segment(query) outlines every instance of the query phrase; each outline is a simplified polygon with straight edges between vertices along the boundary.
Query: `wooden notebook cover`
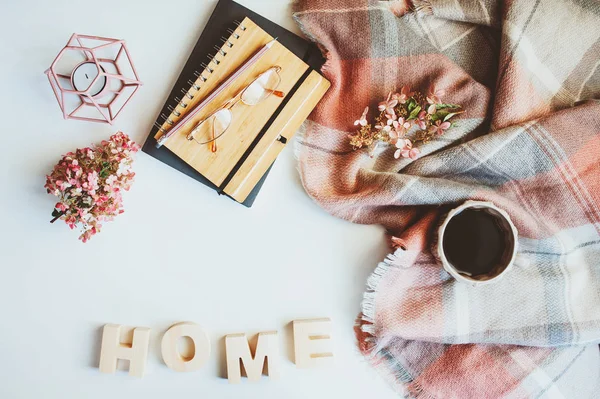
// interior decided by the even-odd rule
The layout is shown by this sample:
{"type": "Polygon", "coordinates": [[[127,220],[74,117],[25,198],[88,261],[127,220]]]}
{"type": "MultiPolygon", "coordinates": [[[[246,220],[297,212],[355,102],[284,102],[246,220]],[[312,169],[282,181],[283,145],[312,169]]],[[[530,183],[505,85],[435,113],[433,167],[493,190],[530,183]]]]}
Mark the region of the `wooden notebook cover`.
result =
{"type": "MultiPolygon", "coordinates": [[[[277,89],[288,94],[308,68],[308,65],[277,41],[264,55],[186,124],[166,142],[165,146],[213,183],[218,186],[222,184],[284,99],[273,95],[255,106],[249,106],[240,102],[232,109],[233,119],[229,129],[217,141],[218,151],[212,152],[209,144],[201,145],[186,139],[187,134],[201,121],[238,93],[263,72],[274,66],[280,66],[281,83],[277,89]]],[[[193,92],[194,98],[188,101],[186,109],[179,107],[175,109],[182,114],[178,117],[171,113],[170,119],[175,123],[185,116],[186,111],[192,109],[233,73],[249,58],[273,39],[273,38],[247,17],[234,32],[239,36],[230,50],[225,44],[222,49],[228,54],[221,58],[219,64],[212,67],[213,73],[203,73],[207,80],[198,91],[193,92]]]]}

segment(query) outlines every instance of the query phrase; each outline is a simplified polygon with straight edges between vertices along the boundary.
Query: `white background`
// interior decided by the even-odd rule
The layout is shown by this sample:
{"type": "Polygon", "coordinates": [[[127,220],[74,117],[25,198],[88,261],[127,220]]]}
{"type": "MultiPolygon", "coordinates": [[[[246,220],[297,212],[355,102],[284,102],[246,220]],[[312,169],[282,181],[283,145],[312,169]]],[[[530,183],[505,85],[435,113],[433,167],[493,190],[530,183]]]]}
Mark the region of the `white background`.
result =
{"type": "MultiPolygon", "coordinates": [[[[366,278],[387,251],[382,228],[353,225],[325,214],[303,191],[290,145],[281,156],[252,209],[246,209],[140,152],[134,167],[138,177],[131,191],[124,196],[126,211],[87,244],[77,241],[78,234],[63,223],[49,224],[55,199],[44,191],[45,176],[65,152],[97,142],[120,129],[142,144],[215,5],[215,0],[138,1],[2,0],[0,7],[0,107],[3,111],[2,148],[0,175],[1,234],[0,241],[0,398],[164,398],[168,397],[245,398],[394,398],[394,393],[357,352],[353,330],[366,278]],[[73,32],[125,39],[144,85],[113,126],[63,120],[44,72],[73,32]],[[251,334],[276,329],[281,333],[282,379],[230,386],[224,376],[224,334],[244,332],[251,334]],[[147,374],[141,381],[120,370],[116,375],[100,374],[97,368],[101,328],[106,322],[152,328],[147,374]],[[206,366],[196,373],[176,373],[165,366],[160,357],[160,340],[166,328],[179,321],[196,321],[209,331],[214,351],[206,366]],[[309,317],[333,318],[335,365],[328,369],[296,370],[291,360],[290,320],[309,317]]],[[[244,5],[298,33],[287,0],[240,0],[244,5]]]]}

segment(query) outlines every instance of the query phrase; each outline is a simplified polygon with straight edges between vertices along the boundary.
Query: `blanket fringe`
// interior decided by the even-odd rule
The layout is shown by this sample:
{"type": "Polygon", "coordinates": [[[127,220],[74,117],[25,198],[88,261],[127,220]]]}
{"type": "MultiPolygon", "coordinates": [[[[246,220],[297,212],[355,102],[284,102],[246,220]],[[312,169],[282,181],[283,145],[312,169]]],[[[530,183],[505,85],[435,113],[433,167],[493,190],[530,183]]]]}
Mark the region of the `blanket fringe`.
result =
{"type": "Polygon", "coordinates": [[[375,319],[375,300],[378,290],[379,285],[389,270],[396,267],[395,263],[397,259],[396,254],[389,254],[384,261],[380,263],[369,277],[366,284],[366,291],[363,295],[363,299],[361,305],[362,312],[357,321],[357,327],[361,332],[357,331],[357,335],[359,347],[365,356],[372,356],[376,345],[376,328],[374,323],[375,319]]]}
{"type": "Polygon", "coordinates": [[[417,13],[425,14],[428,15],[433,15],[433,8],[429,0],[412,0],[412,9],[417,13]]]}
{"type": "Polygon", "coordinates": [[[424,389],[405,368],[396,363],[393,367],[389,363],[389,355],[385,349],[387,342],[378,337],[375,324],[375,299],[379,290],[379,285],[390,270],[399,268],[397,252],[404,250],[399,248],[393,254],[389,254],[376,268],[367,281],[366,288],[361,306],[362,312],[356,321],[355,330],[359,348],[361,352],[369,361],[374,368],[378,369],[381,374],[402,396],[414,399],[439,399],[424,389]]]}
{"type": "Polygon", "coordinates": [[[423,387],[419,383],[415,382],[413,382],[409,385],[408,389],[411,398],[416,399],[440,399],[435,396],[425,391],[423,387]]]}

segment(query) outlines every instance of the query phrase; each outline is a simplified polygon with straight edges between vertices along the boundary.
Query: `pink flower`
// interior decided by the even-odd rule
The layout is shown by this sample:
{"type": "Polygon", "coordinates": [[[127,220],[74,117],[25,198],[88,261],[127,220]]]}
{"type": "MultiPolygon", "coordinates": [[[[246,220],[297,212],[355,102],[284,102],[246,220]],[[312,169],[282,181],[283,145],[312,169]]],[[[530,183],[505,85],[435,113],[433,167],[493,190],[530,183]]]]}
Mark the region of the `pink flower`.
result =
{"type": "Polygon", "coordinates": [[[418,148],[413,148],[413,144],[410,139],[405,139],[397,142],[396,144],[397,150],[394,155],[395,158],[398,159],[401,157],[405,158],[409,158],[414,160],[418,158],[420,151],[418,148]]]}
{"type": "Polygon", "coordinates": [[[445,90],[437,90],[434,88],[432,88],[428,96],[427,97],[427,101],[431,104],[437,104],[441,103],[441,96],[445,95],[445,90]]]}
{"type": "Polygon", "coordinates": [[[397,130],[400,135],[404,135],[410,129],[411,125],[411,123],[407,121],[402,117],[401,116],[398,120],[398,122],[399,126],[398,126],[397,130]]]}
{"type": "Polygon", "coordinates": [[[405,104],[414,93],[410,92],[410,90],[408,86],[403,86],[400,94],[396,93],[392,96],[392,100],[396,100],[401,104],[405,104]]]}
{"type": "Polygon", "coordinates": [[[60,189],[60,190],[64,191],[73,186],[72,184],[66,181],[60,181],[60,180],[56,182],[60,189]]]}
{"type": "Polygon", "coordinates": [[[55,205],[55,209],[59,210],[60,211],[64,212],[69,208],[63,203],[60,202],[55,205]]]}
{"type": "Polygon", "coordinates": [[[398,142],[399,138],[403,137],[411,126],[410,122],[406,121],[402,116],[396,120],[388,119],[388,125],[382,129],[387,132],[390,140],[390,143],[394,145],[398,142]]]}
{"type": "Polygon", "coordinates": [[[395,116],[395,112],[394,107],[398,105],[398,100],[390,98],[392,97],[392,93],[390,92],[386,101],[379,103],[378,108],[379,111],[381,112],[385,111],[387,115],[395,116]]]}
{"type": "Polygon", "coordinates": [[[117,176],[113,174],[114,175],[110,175],[106,180],[106,184],[109,186],[112,186],[117,180],[117,176]]]}
{"type": "Polygon", "coordinates": [[[421,130],[425,130],[427,126],[426,127],[426,122],[428,113],[424,110],[419,113],[417,118],[416,123],[419,127],[421,130]]]}
{"type": "Polygon", "coordinates": [[[385,132],[389,133],[398,127],[399,125],[395,117],[391,117],[387,119],[386,125],[381,125],[379,124],[374,127],[378,130],[382,130],[385,132]]]}
{"type": "Polygon", "coordinates": [[[122,160],[119,164],[117,171],[117,176],[127,175],[129,171],[131,166],[126,160],[122,160]]]}
{"type": "Polygon", "coordinates": [[[67,218],[65,221],[67,225],[68,225],[71,230],[75,229],[77,221],[75,216],[69,216],[71,217],[67,217],[67,218]]]}
{"type": "Polygon", "coordinates": [[[437,104],[441,104],[441,96],[445,95],[445,90],[437,90],[433,87],[426,99],[429,105],[428,110],[428,114],[432,114],[436,113],[437,108],[437,104]]]}
{"type": "Polygon", "coordinates": [[[368,122],[366,119],[369,109],[369,107],[366,107],[363,112],[360,118],[354,122],[355,127],[356,126],[360,125],[361,126],[365,126],[369,123],[368,122]]]}
{"type": "Polygon", "coordinates": [[[98,188],[98,174],[95,170],[93,171],[88,173],[87,176],[87,181],[84,181],[81,185],[81,187],[85,189],[91,195],[95,195],[96,191],[98,188]]]}
{"type": "Polygon", "coordinates": [[[443,135],[447,129],[451,127],[451,123],[447,121],[445,122],[440,121],[442,120],[437,120],[434,125],[431,126],[430,131],[430,132],[435,133],[439,135],[443,135]]]}
{"type": "Polygon", "coordinates": [[[87,177],[89,184],[93,186],[97,186],[98,182],[98,175],[97,171],[93,170],[95,171],[90,172],[87,177]]]}

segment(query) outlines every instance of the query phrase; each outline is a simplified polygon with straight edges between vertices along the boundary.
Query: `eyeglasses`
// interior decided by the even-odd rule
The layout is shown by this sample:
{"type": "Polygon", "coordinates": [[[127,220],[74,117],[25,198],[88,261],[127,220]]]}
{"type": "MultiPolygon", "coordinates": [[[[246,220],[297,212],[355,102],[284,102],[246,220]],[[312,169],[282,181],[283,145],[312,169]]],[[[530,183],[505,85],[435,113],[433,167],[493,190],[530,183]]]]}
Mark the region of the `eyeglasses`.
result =
{"type": "Polygon", "coordinates": [[[211,144],[211,151],[216,153],[217,149],[216,140],[227,132],[232,123],[233,117],[232,108],[240,102],[248,106],[254,106],[267,99],[272,94],[278,97],[284,97],[285,93],[276,90],[281,82],[281,78],[279,74],[281,67],[275,65],[261,74],[232,98],[226,102],[217,110],[199,122],[190,133],[186,136],[187,140],[196,142],[198,144],[211,144]]]}

